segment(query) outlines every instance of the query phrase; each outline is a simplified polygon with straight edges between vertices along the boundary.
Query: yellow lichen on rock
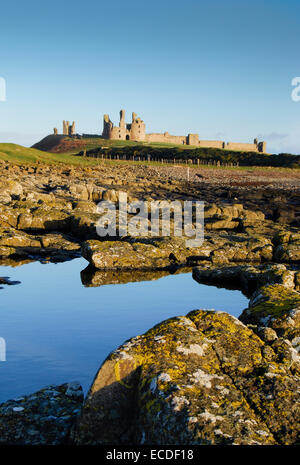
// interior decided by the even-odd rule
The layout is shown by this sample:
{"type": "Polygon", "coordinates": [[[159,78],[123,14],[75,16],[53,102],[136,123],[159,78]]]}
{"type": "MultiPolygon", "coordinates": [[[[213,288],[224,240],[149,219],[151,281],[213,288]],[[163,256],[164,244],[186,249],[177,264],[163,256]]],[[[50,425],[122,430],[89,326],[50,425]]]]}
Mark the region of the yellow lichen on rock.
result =
{"type": "Polygon", "coordinates": [[[296,422],[298,413],[296,405],[297,380],[289,366],[278,355],[275,345],[273,349],[262,340],[248,327],[232,316],[224,312],[196,310],[184,316],[169,319],[155,326],[143,335],[128,341],[111,354],[101,367],[89,392],[76,433],[76,443],[111,444],[131,443],[174,444],[278,444],[295,442],[297,433],[296,422]]]}

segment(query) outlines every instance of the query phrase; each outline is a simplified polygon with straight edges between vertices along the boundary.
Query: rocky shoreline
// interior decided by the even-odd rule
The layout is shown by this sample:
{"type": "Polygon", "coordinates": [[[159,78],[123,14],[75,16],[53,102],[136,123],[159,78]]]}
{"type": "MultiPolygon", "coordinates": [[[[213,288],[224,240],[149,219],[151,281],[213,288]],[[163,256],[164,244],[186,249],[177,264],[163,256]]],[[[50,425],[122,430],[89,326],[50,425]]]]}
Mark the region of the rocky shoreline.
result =
{"type": "Polygon", "coordinates": [[[248,308],[243,311],[238,319],[222,311],[195,310],[184,316],[177,316],[161,322],[144,334],[130,339],[110,354],[100,368],[85,399],[79,382],[44,388],[36,393],[8,401],[0,405],[0,444],[71,444],[75,445],[98,444],[234,444],[251,445],[274,444],[285,445],[299,443],[300,319],[300,293],[296,291],[291,272],[281,265],[261,267],[261,272],[246,265],[239,267],[213,268],[209,279],[201,267],[193,269],[198,281],[204,279],[216,283],[223,276],[233,286],[241,286],[235,279],[239,270],[247,290],[254,279],[258,286],[251,296],[248,308]]]}
{"type": "MultiPolygon", "coordinates": [[[[185,267],[193,267],[193,277],[199,282],[242,290],[249,298],[249,305],[237,319],[226,313],[200,309],[159,323],[143,335],[134,337],[109,355],[100,368],[84,401],[81,386],[75,383],[47,387],[34,394],[0,404],[0,444],[299,444],[300,292],[299,175],[289,170],[287,183],[269,173],[261,175],[263,182],[250,172],[240,177],[220,171],[210,179],[207,170],[187,184],[177,169],[118,165],[81,168],[42,165],[22,166],[2,162],[0,178],[0,264],[10,264],[17,259],[21,263],[34,260],[59,262],[82,256],[89,262],[89,267],[80,274],[83,284],[89,286],[156,278],[170,272],[185,271],[185,267]],[[97,236],[96,227],[99,216],[95,204],[101,200],[118,201],[118,190],[126,191],[130,199],[205,200],[205,242],[199,247],[187,249],[184,238],[149,238],[115,237],[103,240],[97,236]],[[233,185],[237,180],[244,181],[244,185],[233,185]]],[[[11,284],[6,278],[0,278],[0,284],[11,284]]]]}
{"type": "Polygon", "coordinates": [[[22,396],[10,400],[4,403],[0,404],[0,445],[55,445],[66,444],[70,442],[70,433],[82,408],[83,398],[83,393],[82,388],[78,382],[71,382],[59,386],[55,385],[48,386],[30,395],[22,396]]]}

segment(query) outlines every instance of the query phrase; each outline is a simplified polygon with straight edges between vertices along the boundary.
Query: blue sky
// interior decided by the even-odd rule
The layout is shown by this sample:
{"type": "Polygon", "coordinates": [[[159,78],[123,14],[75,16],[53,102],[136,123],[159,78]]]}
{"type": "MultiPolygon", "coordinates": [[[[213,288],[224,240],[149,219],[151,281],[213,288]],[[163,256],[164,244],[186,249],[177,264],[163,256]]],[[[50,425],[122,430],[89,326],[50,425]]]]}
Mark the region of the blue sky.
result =
{"type": "Polygon", "coordinates": [[[99,0],[38,2],[33,0],[17,1],[0,5],[0,76],[6,79],[7,99],[0,103],[0,142],[12,141],[29,146],[58,127],[61,132],[61,120],[76,121],[77,132],[102,133],[102,115],[107,112],[116,124],[119,110],[126,109],[128,122],[133,110],[145,121],[147,132],[168,132],[179,135],[196,132],[204,139],[251,142],[254,137],[267,140],[269,152],[289,151],[300,154],[300,103],[291,100],[291,80],[300,74],[299,24],[300,2],[296,0],[212,0],[208,1],[194,0],[108,1],[99,0]]]}

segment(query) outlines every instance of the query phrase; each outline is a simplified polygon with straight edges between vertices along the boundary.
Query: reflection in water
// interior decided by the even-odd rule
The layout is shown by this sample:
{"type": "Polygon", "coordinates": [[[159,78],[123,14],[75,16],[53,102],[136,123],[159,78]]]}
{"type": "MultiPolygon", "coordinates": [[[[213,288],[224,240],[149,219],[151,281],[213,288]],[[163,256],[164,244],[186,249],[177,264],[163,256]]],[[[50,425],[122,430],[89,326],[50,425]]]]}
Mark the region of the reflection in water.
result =
{"type": "Polygon", "coordinates": [[[85,391],[89,387],[100,365],[109,353],[128,339],[147,330],[164,319],[178,315],[184,315],[196,308],[225,310],[237,317],[247,305],[247,299],[238,291],[230,291],[200,284],[193,280],[190,271],[169,275],[165,272],[139,274],[134,276],[130,273],[95,273],[91,275],[87,269],[80,273],[88,263],[83,259],[76,259],[65,263],[53,264],[30,263],[16,268],[0,266],[0,276],[10,276],[12,280],[22,282],[17,286],[8,286],[1,291],[0,308],[0,336],[6,340],[6,362],[0,362],[1,381],[0,386],[0,401],[35,391],[49,384],[58,384],[73,380],[77,380],[83,384],[85,391]],[[103,285],[115,281],[128,284],[103,285]],[[147,279],[141,282],[130,282],[137,279],[147,279]]]}
{"type": "Polygon", "coordinates": [[[0,277],[0,288],[1,290],[3,287],[1,285],[15,285],[20,284],[20,281],[11,281],[9,277],[0,277]]]}
{"type": "Polygon", "coordinates": [[[127,271],[113,270],[95,270],[93,267],[89,266],[81,271],[81,280],[83,285],[87,287],[96,287],[104,285],[113,284],[123,284],[137,282],[150,281],[154,281],[163,277],[177,274],[186,273],[191,273],[191,268],[178,268],[174,271],[166,270],[159,270],[155,271],[147,270],[144,271],[140,270],[131,270],[127,271]]]}
{"type": "Polygon", "coordinates": [[[34,261],[35,260],[27,259],[18,259],[18,260],[11,258],[1,258],[0,261],[0,266],[3,267],[8,266],[13,268],[21,266],[25,264],[33,263],[34,261]]]}

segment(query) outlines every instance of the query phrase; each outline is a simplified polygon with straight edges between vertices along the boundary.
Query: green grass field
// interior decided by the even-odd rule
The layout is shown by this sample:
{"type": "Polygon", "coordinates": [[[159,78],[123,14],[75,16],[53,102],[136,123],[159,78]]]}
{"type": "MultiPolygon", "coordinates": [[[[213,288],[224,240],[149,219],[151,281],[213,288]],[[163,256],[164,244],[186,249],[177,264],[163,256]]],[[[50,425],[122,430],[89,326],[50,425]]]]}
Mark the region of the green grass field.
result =
{"type": "Polygon", "coordinates": [[[46,152],[31,148],[24,147],[16,144],[10,143],[0,143],[0,159],[5,161],[9,161],[19,163],[32,163],[43,162],[49,164],[57,163],[61,163],[79,165],[85,165],[96,164],[100,162],[95,159],[85,159],[81,157],[76,157],[70,153],[58,153],[60,154],[46,152]]]}
{"type": "MultiPolygon", "coordinates": [[[[79,151],[77,150],[72,152],[62,153],[53,153],[41,151],[33,148],[29,148],[11,143],[0,143],[0,160],[9,161],[19,163],[32,163],[43,162],[49,164],[53,164],[62,163],[82,166],[97,165],[101,163],[112,164],[125,163],[117,160],[104,160],[93,158],[86,158],[73,155],[79,151]]],[[[127,163],[136,164],[142,164],[140,163],[155,165],[162,165],[158,162],[149,162],[127,161],[127,163]]],[[[100,146],[98,144],[90,148],[93,148],[100,146]]]]}
{"type": "MultiPolygon", "coordinates": [[[[38,149],[24,147],[13,143],[0,143],[0,160],[9,161],[18,164],[33,164],[37,163],[54,164],[64,164],[78,166],[93,166],[101,164],[112,165],[122,164],[125,163],[137,165],[144,164],[154,166],[162,166],[162,162],[134,161],[129,161],[113,160],[75,156],[74,153],[78,153],[78,148],[76,152],[60,153],[53,153],[37,150],[38,149]]],[[[251,172],[262,169],[270,171],[270,170],[278,172],[286,172],[298,171],[291,168],[277,167],[236,166],[208,166],[199,164],[201,168],[209,169],[230,170],[239,170],[251,172]]],[[[122,146],[120,141],[104,141],[106,142],[110,142],[110,146],[122,146]]],[[[186,165],[185,163],[180,165],[185,167],[189,166],[190,169],[197,169],[199,166],[195,165],[186,165]]],[[[99,141],[98,143],[91,148],[99,147],[99,141]]],[[[129,141],[131,144],[136,145],[136,143],[129,141]]],[[[163,164],[166,165],[172,166],[172,162],[171,164],[163,164]]],[[[176,163],[177,167],[180,163],[176,163]]]]}
{"type": "MultiPolygon", "coordinates": [[[[140,141],[138,142],[130,140],[110,140],[99,138],[87,138],[82,140],[85,140],[87,150],[92,149],[99,146],[106,147],[119,147],[134,146],[138,145],[140,146],[161,147],[177,147],[179,146],[171,143],[153,142],[149,143],[149,142],[140,141]]],[[[181,148],[186,149],[196,148],[196,146],[186,145],[182,145],[181,148]]]]}

